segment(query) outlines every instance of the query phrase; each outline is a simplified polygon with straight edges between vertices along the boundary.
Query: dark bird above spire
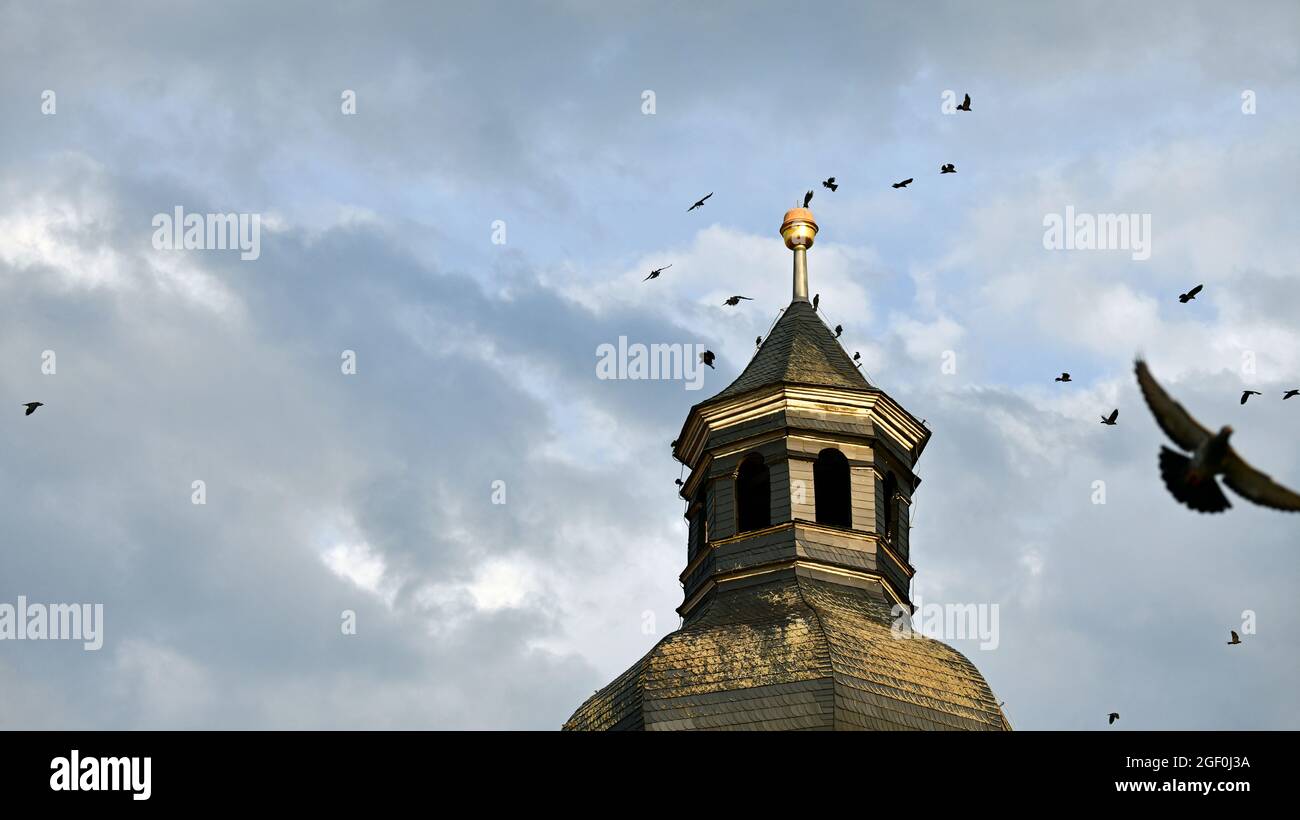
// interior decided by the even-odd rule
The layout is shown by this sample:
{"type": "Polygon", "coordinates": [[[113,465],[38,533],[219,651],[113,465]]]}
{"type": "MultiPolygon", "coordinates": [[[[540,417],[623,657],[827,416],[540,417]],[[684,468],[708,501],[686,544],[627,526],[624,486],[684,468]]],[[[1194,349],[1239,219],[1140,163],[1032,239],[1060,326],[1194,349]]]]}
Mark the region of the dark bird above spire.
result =
{"type": "Polygon", "coordinates": [[[1250,466],[1227,443],[1234,430],[1228,425],[1213,433],[1198,422],[1156,382],[1145,363],[1139,359],[1135,366],[1136,377],[1143,395],[1161,429],[1179,448],[1192,453],[1190,457],[1163,446],[1159,456],[1161,475],[1168,490],[1180,502],[1198,512],[1220,512],[1232,506],[1217,484],[1216,476],[1222,475],[1225,484],[1239,496],[1260,505],[1291,512],[1300,512],[1300,495],[1274,481],[1267,475],[1250,466]]]}
{"type": "Polygon", "coordinates": [[[657,269],[651,270],[649,274],[644,281],[646,281],[657,278],[663,271],[673,266],[670,264],[668,265],[657,269]]]}
{"type": "Polygon", "coordinates": [[[703,206],[706,200],[713,196],[713,192],[710,193],[694,203],[689,209],[688,207],[688,212],[692,211],[703,206]]]}
{"type": "Polygon", "coordinates": [[[832,176],[822,182],[823,187],[827,188],[834,192],[837,190],[838,186],[835,181],[835,177],[832,176]]]}
{"type": "Polygon", "coordinates": [[[1203,289],[1203,284],[1199,284],[1187,292],[1179,295],[1179,301],[1184,304],[1196,298],[1197,294],[1203,289]]]}
{"type": "Polygon", "coordinates": [[[835,338],[839,338],[843,331],[842,325],[837,324],[834,329],[834,334],[835,338]]]}
{"type": "Polygon", "coordinates": [[[724,301],[723,306],[735,306],[742,300],[752,300],[752,298],[738,295],[730,297],[724,301]]]}
{"type": "Polygon", "coordinates": [[[700,361],[711,368],[715,370],[713,363],[715,360],[715,354],[709,350],[705,350],[700,355],[700,361]]]}
{"type": "Polygon", "coordinates": [[[810,202],[813,197],[814,193],[811,189],[805,193],[802,208],[808,208],[810,202]]]}
{"type": "Polygon", "coordinates": [[[814,294],[812,302],[813,310],[817,310],[819,303],[819,294],[814,294]]]}

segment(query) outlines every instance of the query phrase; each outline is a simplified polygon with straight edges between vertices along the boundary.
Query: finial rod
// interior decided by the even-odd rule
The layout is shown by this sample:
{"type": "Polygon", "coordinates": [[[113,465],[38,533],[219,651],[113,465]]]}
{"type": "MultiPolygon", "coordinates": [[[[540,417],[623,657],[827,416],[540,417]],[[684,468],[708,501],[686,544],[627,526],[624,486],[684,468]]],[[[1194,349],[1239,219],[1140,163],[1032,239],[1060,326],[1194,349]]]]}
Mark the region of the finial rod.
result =
{"type": "Polygon", "coordinates": [[[786,212],[780,232],[787,247],[793,251],[793,301],[808,301],[808,273],[806,251],[812,246],[818,227],[810,210],[806,208],[797,207],[786,212]]]}

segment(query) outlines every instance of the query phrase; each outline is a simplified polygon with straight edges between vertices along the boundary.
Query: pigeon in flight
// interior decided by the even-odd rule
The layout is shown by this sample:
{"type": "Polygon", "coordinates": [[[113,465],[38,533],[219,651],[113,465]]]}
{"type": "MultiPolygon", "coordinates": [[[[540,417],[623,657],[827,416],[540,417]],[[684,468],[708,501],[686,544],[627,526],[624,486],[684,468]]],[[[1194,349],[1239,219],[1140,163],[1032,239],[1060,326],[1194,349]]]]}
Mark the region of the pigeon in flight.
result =
{"type": "Polygon", "coordinates": [[[827,188],[833,192],[837,190],[838,186],[835,181],[835,177],[832,176],[822,182],[823,187],[827,188]]]}
{"type": "Polygon", "coordinates": [[[956,173],[955,165],[951,163],[941,165],[941,174],[956,173]]]}
{"type": "Polygon", "coordinates": [[[1286,400],[1296,396],[1300,395],[1300,389],[1295,389],[1291,390],[1287,390],[1283,397],[1283,400],[1286,400]]]}
{"type": "Polygon", "coordinates": [[[697,201],[689,208],[688,207],[688,212],[692,211],[703,206],[706,200],[710,198],[714,194],[711,192],[709,194],[697,201]]]}
{"type": "Polygon", "coordinates": [[[1118,409],[1115,409],[1109,417],[1105,416],[1102,416],[1101,424],[1112,426],[1116,426],[1118,414],[1118,409]]]}
{"type": "Polygon", "coordinates": [[[1063,372],[1060,376],[1055,378],[1055,382],[1071,382],[1072,380],[1068,372],[1063,372]]]}
{"type": "MultiPolygon", "coordinates": [[[[842,325],[837,324],[834,330],[834,337],[838,339],[841,335],[843,330],[842,325]]],[[[1300,392],[1299,390],[1295,392],[1300,392]]]]}
{"type": "Polygon", "coordinates": [[[971,110],[971,99],[969,94],[968,93],[964,95],[963,103],[957,106],[955,110],[970,112],[971,110]]]}
{"type": "Polygon", "coordinates": [[[1242,643],[1238,635],[1235,631],[1230,630],[1231,640],[1226,643],[1229,645],[1237,645],[1242,643]]]}
{"type": "Polygon", "coordinates": [[[668,265],[651,271],[644,281],[646,281],[657,278],[663,271],[673,266],[670,264],[668,265]]]}
{"type": "Polygon", "coordinates": [[[1164,483],[1174,497],[1194,511],[1215,513],[1228,509],[1231,505],[1218,485],[1215,476],[1222,474],[1226,485],[1238,495],[1257,504],[1285,511],[1300,512],[1300,495],[1276,483],[1267,475],[1251,467],[1227,443],[1234,429],[1225,425],[1216,434],[1202,426],[1156,382],[1145,362],[1140,359],[1135,364],[1136,376],[1143,395],[1161,429],[1180,448],[1193,454],[1189,457],[1166,447],[1161,448],[1159,463],[1164,483]]]}
{"type": "Polygon", "coordinates": [[[25,404],[26,410],[24,415],[29,416],[33,414],[39,406],[43,406],[43,402],[29,402],[25,404]]]}
{"type": "Polygon", "coordinates": [[[814,310],[817,310],[819,303],[819,294],[815,294],[812,303],[814,310]]]}
{"type": "Polygon", "coordinates": [[[902,181],[892,184],[892,188],[899,189],[904,188],[913,182],[913,178],[909,178],[902,181]]]}
{"type": "Polygon", "coordinates": [[[1259,391],[1247,390],[1243,390],[1240,400],[1240,404],[1245,405],[1251,395],[1263,395],[1259,391]]]}
{"type": "Polygon", "coordinates": [[[715,355],[712,351],[706,350],[700,354],[700,361],[712,369],[715,369],[713,363],[715,359],[715,355]]]}
{"type": "Polygon", "coordinates": [[[1179,301],[1184,304],[1196,298],[1197,294],[1203,289],[1203,285],[1199,284],[1187,292],[1179,295],[1179,301]]]}
{"type": "Polygon", "coordinates": [[[1112,724],[1118,720],[1120,716],[1118,712],[1113,712],[1109,714],[1109,724],[1112,724]]]}
{"type": "Polygon", "coordinates": [[[740,300],[752,300],[752,298],[743,296],[736,295],[730,297],[723,302],[724,306],[737,306],[740,300]]]}
{"type": "Polygon", "coordinates": [[[810,202],[813,197],[814,193],[811,189],[805,193],[802,208],[808,208],[810,202]]]}

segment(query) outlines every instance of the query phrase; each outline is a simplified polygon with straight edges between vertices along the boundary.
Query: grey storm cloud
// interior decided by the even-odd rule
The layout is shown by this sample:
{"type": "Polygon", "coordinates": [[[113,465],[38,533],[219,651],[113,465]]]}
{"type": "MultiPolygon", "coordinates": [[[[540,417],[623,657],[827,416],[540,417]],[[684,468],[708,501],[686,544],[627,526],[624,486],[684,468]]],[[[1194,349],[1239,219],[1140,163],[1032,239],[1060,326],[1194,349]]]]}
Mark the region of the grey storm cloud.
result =
{"type": "Polygon", "coordinates": [[[788,262],[775,234],[781,212],[815,181],[835,173],[842,189],[813,199],[823,232],[809,259],[814,289],[871,361],[872,377],[936,431],[920,465],[913,554],[925,598],[1000,604],[1002,638],[995,652],[956,642],[984,672],[1018,728],[1094,728],[1113,709],[1133,728],[1300,727],[1294,651],[1297,521],[1243,504],[1213,520],[1178,508],[1159,485],[1155,459],[1161,439],[1131,380],[1132,354],[1145,349],[1176,395],[1207,424],[1235,423],[1240,452],[1281,480],[1300,484],[1294,402],[1276,400],[1300,383],[1293,203],[1299,93],[1295,3],[1261,3],[1248,14],[1217,5],[1092,3],[1016,8],[835,4],[792,11],[788,4],[498,4],[463,6],[155,3],[123,8],[73,3],[4,6],[0,63],[0,391],[15,412],[0,424],[0,598],[104,603],[106,647],[94,654],[53,642],[0,645],[0,728],[555,728],[588,695],[675,626],[685,540],[669,448],[689,407],[731,381],[784,301],[762,300],[718,319],[712,293],[769,287],[768,274],[716,261],[737,248],[773,256],[784,294],[788,262]],[[1064,207],[1153,214],[1153,259],[1043,252],[1041,218],[1064,207]],[[595,349],[619,338],[710,346],[721,362],[697,394],[674,382],[598,380],[595,349]],[[150,217],[180,204],[190,212],[261,212],[262,256],[152,249],[150,217]],[[1258,651],[1223,656],[1220,640],[1248,608],[1259,613],[1258,651]],[[870,297],[872,323],[841,309],[848,296],[825,287],[831,261],[870,297]],[[1242,351],[1259,354],[1253,385],[1271,401],[1237,407],[1242,351]],[[942,91],[972,92],[976,111],[955,120],[937,114],[942,91]],[[1169,299],[1204,277],[1208,289],[1189,311],[1169,299]],[[659,280],[642,284],[644,259],[678,263],[659,280]],[[1259,93],[1259,114],[1239,113],[1242,90],[1259,93]],[[341,611],[358,613],[358,635],[340,635],[341,611]],[[342,90],[357,91],[357,116],[340,115],[342,90]],[[58,114],[40,114],[42,90],[57,91],[58,114]],[[40,373],[42,351],[57,352],[58,375],[40,373]],[[340,373],[341,351],[357,352],[357,375],[340,373]],[[207,505],[189,503],[194,479],[207,482],[207,505]],[[1062,368],[1077,374],[1069,393],[1050,383],[1062,368]],[[961,171],[940,187],[937,166],[951,160],[961,171]],[[506,246],[489,242],[496,219],[509,226],[506,246]],[[1119,406],[1119,427],[1100,427],[1097,415],[1119,406]],[[640,113],[642,91],[656,92],[657,114],[640,113]],[[939,370],[946,347],[957,355],[956,375],[939,370]],[[508,503],[490,503],[495,480],[506,481],[508,503]],[[685,207],[711,189],[718,195],[689,216],[685,207]],[[1091,503],[1096,480],[1107,483],[1107,504],[1091,503]],[[21,401],[47,405],[23,418],[21,401]]]}

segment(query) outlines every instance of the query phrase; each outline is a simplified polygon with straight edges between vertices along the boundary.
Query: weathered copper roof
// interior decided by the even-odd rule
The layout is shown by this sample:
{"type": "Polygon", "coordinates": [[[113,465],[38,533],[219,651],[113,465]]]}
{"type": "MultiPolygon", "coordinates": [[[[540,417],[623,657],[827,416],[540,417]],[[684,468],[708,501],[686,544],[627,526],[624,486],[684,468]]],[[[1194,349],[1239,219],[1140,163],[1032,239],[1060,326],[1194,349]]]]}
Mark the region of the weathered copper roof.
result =
{"type": "Polygon", "coordinates": [[[710,400],[738,395],[770,384],[789,383],[833,387],[867,389],[871,386],[809,303],[804,301],[793,301],[770,332],[751,362],[734,382],[710,400]]]}
{"type": "Polygon", "coordinates": [[[985,679],[962,654],[942,643],[924,637],[898,638],[891,632],[890,606],[865,589],[801,576],[788,576],[767,583],[720,592],[699,614],[665,638],[620,677],[587,700],[564,725],[565,730],[798,729],[923,730],[1003,730],[1009,728],[985,679]]]}

